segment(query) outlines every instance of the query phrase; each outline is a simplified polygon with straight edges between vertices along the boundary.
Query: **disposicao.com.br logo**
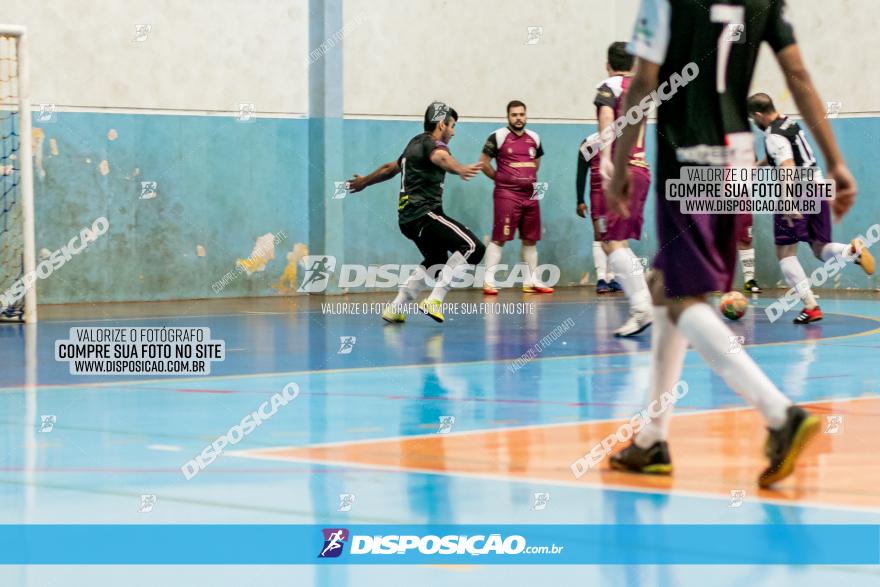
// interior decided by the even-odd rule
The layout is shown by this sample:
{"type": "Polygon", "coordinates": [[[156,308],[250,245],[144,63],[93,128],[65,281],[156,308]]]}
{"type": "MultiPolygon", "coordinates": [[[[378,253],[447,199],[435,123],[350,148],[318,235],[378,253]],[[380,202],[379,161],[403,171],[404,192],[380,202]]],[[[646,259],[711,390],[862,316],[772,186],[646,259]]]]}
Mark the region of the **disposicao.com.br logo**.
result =
{"type": "Polygon", "coordinates": [[[405,555],[409,553],[427,555],[466,555],[476,556],[485,555],[560,554],[564,547],[555,545],[529,546],[522,535],[509,535],[504,538],[501,534],[457,535],[447,535],[441,536],[432,534],[418,535],[349,535],[349,531],[344,528],[323,529],[323,546],[317,558],[336,558],[342,554],[345,543],[349,543],[349,554],[353,556],[360,555],[405,555]]]}

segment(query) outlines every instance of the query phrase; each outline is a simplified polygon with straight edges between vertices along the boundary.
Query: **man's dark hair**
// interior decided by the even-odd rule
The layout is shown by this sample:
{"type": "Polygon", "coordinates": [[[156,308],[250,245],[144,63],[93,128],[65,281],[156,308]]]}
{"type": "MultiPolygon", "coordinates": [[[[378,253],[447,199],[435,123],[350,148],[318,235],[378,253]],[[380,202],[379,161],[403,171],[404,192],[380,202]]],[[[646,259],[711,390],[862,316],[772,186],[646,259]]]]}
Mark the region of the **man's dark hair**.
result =
{"type": "Polygon", "coordinates": [[[756,93],[748,98],[746,104],[748,114],[755,113],[767,114],[776,111],[775,105],[769,95],[765,93],[756,93]]]}
{"type": "Polygon", "coordinates": [[[511,109],[517,107],[521,107],[526,110],[526,104],[519,100],[512,100],[507,104],[507,108],[506,111],[509,115],[511,109]]]}
{"type": "Polygon", "coordinates": [[[425,114],[423,127],[426,132],[433,132],[436,128],[438,123],[442,121],[448,124],[450,120],[458,121],[458,114],[453,108],[442,102],[434,102],[428,106],[425,114]]]}
{"type": "Polygon", "coordinates": [[[607,54],[607,61],[613,71],[629,71],[633,68],[634,62],[634,56],[627,52],[626,46],[626,42],[614,42],[609,46],[607,54]]]}

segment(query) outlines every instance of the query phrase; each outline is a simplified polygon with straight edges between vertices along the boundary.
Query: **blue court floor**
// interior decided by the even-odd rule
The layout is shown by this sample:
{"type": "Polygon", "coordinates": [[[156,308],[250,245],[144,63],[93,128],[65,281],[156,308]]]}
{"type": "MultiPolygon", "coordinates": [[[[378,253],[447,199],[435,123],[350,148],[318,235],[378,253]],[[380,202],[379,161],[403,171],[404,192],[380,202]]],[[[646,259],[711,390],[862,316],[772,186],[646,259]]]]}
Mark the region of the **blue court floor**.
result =
{"type": "MultiPolygon", "coordinates": [[[[360,296],[43,308],[37,327],[0,324],[0,523],[7,524],[443,524],[880,524],[880,488],[856,505],[748,497],[741,507],[731,508],[728,497],[707,492],[583,486],[554,477],[529,477],[439,471],[298,460],[250,458],[259,449],[366,443],[436,433],[442,418],[454,416],[453,433],[523,428],[537,431],[566,424],[628,418],[642,407],[648,379],[650,331],[632,340],[615,340],[610,333],[623,321],[626,309],[622,298],[597,299],[578,287],[545,297],[505,291],[495,303],[534,304],[514,315],[474,314],[464,306],[441,326],[422,316],[411,316],[405,325],[385,325],[375,314],[341,315],[320,303],[385,301],[380,297],[360,296]],[[226,341],[227,358],[213,365],[211,376],[70,376],[67,363],[54,360],[54,341],[67,338],[71,328],[87,326],[209,326],[213,338],[226,341]],[[301,394],[190,481],[181,475],[181,466],[291,381],[300,386],[301,394]],[[534,509],[535,492],[551,494],[546,508],[534,509]],[[354,495],[350,511],[339,511],[341,493],[354,495]],[[565,332],[551,343],[539,342],[561,324],[565,332]],[[515,369],[510,366],[531,348],[536,356],[515,369]],[[144,495],[156,497],[150,512],[139,512],[144,495]],[[43,416],[55,416],[50,431],[41,431],[43,416]],[[351,349],[339,341],[355,336],[351,349]]],[[[336,585],[666,585],[673,586],[880,585],[877,567],[731,566],[488,566],[476,565],[377,566],[80,567],[72,566],[0,567],[0,586],[17,587],[60,585],[117,586],[336,585]]],[[[769,376],[796,402],[880,397],[880,304],[873,293],[851,298],[823,292],[824,321],[806,328],[790,324],[793,312],[771,325],[761,310],[773,298],[754,299],[745,319],[729,325],[769,376]]],[[[690,349],[682,377],[691,387],[675,413],[710,412],[743,407],[741,400],[690,349]]],[[[453,292],[448,302],[481,303],[482,295],[453,292]]]]}

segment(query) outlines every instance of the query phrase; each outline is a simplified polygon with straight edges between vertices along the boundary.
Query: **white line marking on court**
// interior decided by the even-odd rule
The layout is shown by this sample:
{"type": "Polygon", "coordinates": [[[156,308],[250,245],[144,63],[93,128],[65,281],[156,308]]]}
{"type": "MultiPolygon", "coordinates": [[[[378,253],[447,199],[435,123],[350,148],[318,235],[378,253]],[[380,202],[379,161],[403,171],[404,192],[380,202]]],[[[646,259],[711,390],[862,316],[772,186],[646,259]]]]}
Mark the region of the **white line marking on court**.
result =
{"type": "Polygon", "coordinates": [[[180,452],[183,450],[182,447],[174,445],[154,444],[149,444],[146,448],[150,450],[170,452],[180,452]]]}
{"type": "MultiPolygon", "coordinates": [[[[250,459],[317,464],[381,471],[407,472],[498,481],[605,490],[609,489],[634,493],[642,493],[701,498],[722,501],[730,501],[728,495],[690,490],[662,489],[646,487],[635,487],[597,481],[581,481],[534,477],[514,477],[490,473],[479,473],[460,471],[439,471],[432,469],[394,465],[381,465],[302,457],[287,457],[253,453],[267,450],[266,448],[239,451],[230,451],[223,454],[233,457],[250,459]]],[[[873,509],[863,506],[850,506],[807,501],[799,501],[753,496],[747,501],[794,507],[807,507],[848,511],[880,513],[880,509],[873,509]]],[[[626,418],[610,418],[566,423],[524,425],[499,429],[485,429],[446,433],[443,437],[507,432],[520,430],[555,428],[574,425],[621,421],[626,418]]],[[[282,447],[268,450],[297,450],[398,441],[439,436],[435,433],[390,437],[367,440],[341,441],[311,445],[282,447]]],[[[752,410],[749,406],[702,410],[677,414],[675,418],[699,415],[752,410]]],[[[835,398],[797,403],[802,405],[865,400],[873,400],[880,396],[859,396],[847,398],[835,398]]]]}

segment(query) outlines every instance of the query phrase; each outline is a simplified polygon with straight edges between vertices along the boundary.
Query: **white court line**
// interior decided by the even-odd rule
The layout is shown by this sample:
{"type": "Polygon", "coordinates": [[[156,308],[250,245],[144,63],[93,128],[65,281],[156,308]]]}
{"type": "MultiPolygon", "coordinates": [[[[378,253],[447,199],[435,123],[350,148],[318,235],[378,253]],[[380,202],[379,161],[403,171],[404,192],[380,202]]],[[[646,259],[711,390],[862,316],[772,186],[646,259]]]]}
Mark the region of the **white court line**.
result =
{"type": "MultiPolygon", "coordinates": [[[[443,476],[473,478],[477,479],[579,488],[610,489],[634,493],[646,493],[727,501],[730,496],[722,496],[716,493],[687,490],[644,488],[594,481],[550,479],[535,477],[515,477],[491,473],[478,473],[459,471],[439,471],[432,469],[394,465],[380,465],[302,457],[286,457],[252,453],[265,451],[265,448],[225,452],[229,456],[248,459],[318,464],[370,470],[419,473],[443,476]]],[[[493,433],[507,433],[512,431],[556,428],[566,426],[622,421],[626,418],[608,418],[564,423],[542,424],[452,432],[441,436],[460,436],[493,433]]],[[[873,509],[863,506],[849,506],[807,501],[799,501],[753,496],[747,501],[794,507],[807,507],[880,514],[880,509],[873,509]]],[[[349,446],[423,438],[431,438],[439,436],[435,433],[380,438],[368,440],[342,441],[311,445],[280,447],[274,450],[327,448],[337,446],[349,446]]],[[[673,418],[749,410],[754,409],[749,406],[709,409],[676,414],[673,418]]],[[[848,398],[838,398],[801,402],[797,405],[805,405],[866,400],[876,400],[879,396],[860,396],[848,398]]]]}

